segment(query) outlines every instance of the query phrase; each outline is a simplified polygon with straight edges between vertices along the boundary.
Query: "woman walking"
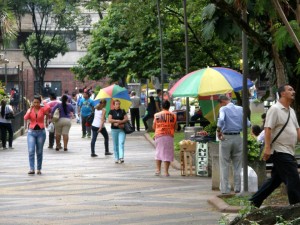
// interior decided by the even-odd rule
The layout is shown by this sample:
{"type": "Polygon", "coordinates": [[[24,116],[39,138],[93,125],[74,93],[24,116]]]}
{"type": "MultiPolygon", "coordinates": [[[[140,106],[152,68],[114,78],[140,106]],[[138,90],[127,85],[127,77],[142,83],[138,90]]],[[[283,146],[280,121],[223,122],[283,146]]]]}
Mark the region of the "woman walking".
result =
{"type": "Polygon", "coordinates": [[[105,108],[106,104],[106,100],[105,99],[101,99],[99,104],[95,107],[94,118],[93,122],[92,123],[92,131],[91,150],[91,157],[96,157],[99,155],[95,154],[95,145],[99,131],[101,133],[104,138],[105,155],[112,155],[111,151],[110,153],[109,150],[109,140],[108,133],[106,129],[104,124],[105,122],[106,109],[105,108]]]}
{"type": "Polygon", "coordinates": [[[114,109],[110,110],[108,120],[110,124],[111,122],[111,131],[113,142],[114,147],[114,151],[115,163],[124,163],[124,147],[126,135],[123,129],[124,127],[124,122],[125,124],[128,120],[127,114],[126,114],[125,110],[121,109],[120,106],[121,104],[119,100],[115,100],[114,103],[114,109]]]}
{"type": "Polygon", "coordinates": [[[41,101],[42,101],[40,96],[34,96],[34,99],[31,106],[27,111],[24,117],[24,120],[29,120],[29,127],[27,136],[27,140],[29,157],[29,161],[30,169],[28,173],[30,175],[36,174],[35,173],[35,152],[37,156],[37,174],[41,174],[42,165],[43,157],[43,147],[45,142],[46,136],[44,120],[46,115],[47,117],[49,113],[49,106],[45,105],[43,108],[41,105],[41,101]]]}
{"type": "Polygon", "coordinates": [[[9,135],[8,143],[9,141],[9,149],[13,149],[12,145],[13,139],[13,132],[11,119],[6,119],[6,114],[9,113],[13,113],[13,110],[11,106],[7,104],[8,103],[4,100],[2,100],[1,103],[0,123],[1,137],[2,145],[3,149],[7,149],[6,143],[7,139],[7,131],[9,135]]]}
{"type": "Polygon", "coordinates": [[[73,116],[74,110],[72,104],[67,102],[68,101],[68,97],[67,95],[63,95],[61,100],[62,102],[55,105],[51,112],[52,116],[57,108],[59,109],[60,115],[59,120],[55,123],[55,127],[56,147],[56,151],[59,151],[60,148],[61,134],[63,137],[64,151],[67,151],[68,149],[69,132],[71,125],[71,117],[73,116]]]}
{"type": "Polygon", "coordinates": [[[143,117],[143,121],[145,128],[146,132],[149,128],[147,122],[148,119],[153,118],[156,111],[156,109],[155,100],[153,96],[149,96],[150,102],[148,103],[146,115],[143,117]]]}
{"type": "Polygon", "coordinates": [[[154,119],[153,129],[155,130],[155,137],[156,151],[155,155],[156,165],[156,170],[155,175],[160,177],[161,171],[161,166],[162,160],[164,163],[164,175],[168,177],[169,175],[169,168],[170,164],[174,159],[174,134],[176,127],[176,114],[169,112],[170,104],[169,100],[165,100],[162,104],[162,111],[155,114],[154,119]]]}

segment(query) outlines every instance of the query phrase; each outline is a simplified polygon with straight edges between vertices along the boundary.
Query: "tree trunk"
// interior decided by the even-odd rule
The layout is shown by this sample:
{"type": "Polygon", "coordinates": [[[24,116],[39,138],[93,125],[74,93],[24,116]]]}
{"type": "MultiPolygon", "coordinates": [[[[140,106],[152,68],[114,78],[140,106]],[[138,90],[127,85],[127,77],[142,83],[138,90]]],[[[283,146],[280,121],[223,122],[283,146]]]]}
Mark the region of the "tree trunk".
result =
{"type": "MultiPolygon", "coordinates": [[[[272,46],[272,49],[273,57],[274,61],[276,74],[276,78],[277,82],[276,82],[278,87],[287,83],[287,79],[286,78],[284,66],[282,62],[281,58],[275,45],[274,43],[272,46]]],[[[270,86],[272,86],[271,84],[270,86]]]]}
{"type": "Polygon", "coordinates": [[[297,21],[300,26],[300,0],[297,0],[296,16],[297,21]]]}

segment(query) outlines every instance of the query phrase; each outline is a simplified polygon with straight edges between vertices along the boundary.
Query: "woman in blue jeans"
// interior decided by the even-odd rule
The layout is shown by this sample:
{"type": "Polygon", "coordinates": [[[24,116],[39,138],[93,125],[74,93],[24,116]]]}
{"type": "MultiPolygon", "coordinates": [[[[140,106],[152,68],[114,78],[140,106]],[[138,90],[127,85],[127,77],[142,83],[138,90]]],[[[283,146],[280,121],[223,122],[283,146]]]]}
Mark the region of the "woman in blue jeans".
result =
{"type": "Polygon", "coordinates": [[[114,147],[114,151],[115,163],[124,163],[124,147],[126,135],[123,129],[124,127],[124,122],[125,124],[128,120],[127,114],[126,114],[125,110],[121,109],[120,106],[120,101],[118,100],[114,100],[114,109],[110,110],[108,120],[110,124],[111,122],[111,131],[113,142],[114,147]]]}
{"type": "Polygon", "coordinates": [[[42,106],[41,105],[41,97],[39,96],[34,96],[34,99],[31,106],[27,111],[24,117],[24,120],[29,120],[29,127],[27,137],[29,160],[30,169],[28,173],[30,175],[34,175],[35,173],[35,153],[37,157],[37,175],[41,175],[42,164],[43,156],[43,147],[45,142],[46,136],[44,120],[45,116],[49,114],[50,107],[48,105],[42,106]]]}
{"type": "Polygon", "coordinates": [[[101,99],[99,104],[95,107],[94,115],[94,119],[92,123],[92,131],[91,150],[91,157],[96,157],[99,155],[95,154],[95,145],[99,131],[101,133],[104,138],[105,155],[111,155],[113,154],[109,152],[109,140],[108,133],[106,129],[104,124],[105,122],[106,111],[105,107],[106,105],[106,101],[105,99],[101,99]]]}

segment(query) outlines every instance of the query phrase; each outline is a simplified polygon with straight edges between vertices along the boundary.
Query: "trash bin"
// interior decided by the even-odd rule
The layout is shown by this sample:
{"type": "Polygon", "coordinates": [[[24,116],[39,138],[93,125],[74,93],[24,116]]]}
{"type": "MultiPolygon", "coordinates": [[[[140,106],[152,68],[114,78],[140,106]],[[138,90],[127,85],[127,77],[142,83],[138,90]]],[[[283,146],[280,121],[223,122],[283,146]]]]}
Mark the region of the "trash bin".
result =
{"type": "Polygon", "coordinates": [[[202,126],[198,127],[185,127],[184,131],[185,135],[185,139],[188,140],[190,139],[192,135],[196,135],[196,133],[204,129],[203,128],[202,126]]]}

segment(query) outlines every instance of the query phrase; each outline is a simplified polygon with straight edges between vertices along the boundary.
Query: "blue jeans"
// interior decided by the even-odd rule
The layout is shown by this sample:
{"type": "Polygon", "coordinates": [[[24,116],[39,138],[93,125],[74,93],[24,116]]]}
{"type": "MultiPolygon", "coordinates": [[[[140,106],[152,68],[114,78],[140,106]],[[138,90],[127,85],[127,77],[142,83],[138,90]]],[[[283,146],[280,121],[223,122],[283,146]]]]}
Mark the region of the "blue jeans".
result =
{"type": "Polygon", "coordinates": [[[35,130],[29,129],[28,132],[27,138],[28,148],[29,158],[30,170],[35,170],[35,153],[36,151],[37,159],[37,170],[41,170],[42,169],[43,151],[43,147],[45,142],[46,136],[46,134],[45,129],[41,130],[35,130]]]}
{"type": "Polygon", "coordinates": [[[292,205],[300,202],[300,180],[297,167],[298,165],[295,157],[289,154],[273,151],[275,152],[271,155],[273,162],[273,167],[271,172],[271,176],[250,199],[250,200],[256,207],[260,207],[263,202],[282,182],[286,185],[289,202],[292,205]]]}
{"type": "Polygon", "coordinates": [[[112,138],[113,142],[114,150],[114,154],[115,160],[123,159],[124,157],[124,147],[126,134],[125,133],[122,129],[111,129],[112,138]]]}
{"type": "MultiPolygon", "coordinates": [[[[97,139],[98,133],[99,128],[97,127],[92,126],[92,132],[91,149],[91,154],[95,154],[95,144],[97,139]]],[[[109,151],[109,140],[108,133],[105,127],[102,127],[101,131],[100,132],[104,138],[105,153],[108,153],[109,151]]]]}

